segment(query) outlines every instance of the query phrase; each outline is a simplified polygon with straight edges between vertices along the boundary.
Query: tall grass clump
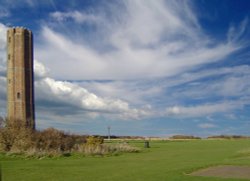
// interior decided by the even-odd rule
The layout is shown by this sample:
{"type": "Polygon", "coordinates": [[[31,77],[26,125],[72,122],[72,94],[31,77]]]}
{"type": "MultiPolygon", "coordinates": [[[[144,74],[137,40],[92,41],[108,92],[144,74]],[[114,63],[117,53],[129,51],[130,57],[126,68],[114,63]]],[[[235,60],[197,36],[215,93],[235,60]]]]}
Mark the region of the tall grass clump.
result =
{"type": "Polygon", "coordinates": [[[104,138],[91,136],[86,139],[86,144],[80,144],[75,147],[76,152],[82,153],[85,155],[98,155],[102,156],[109,155],[118,154],[127,152],[128,153],[133,153],[138,152],[141,150],[126,143],[110,144],[103,144],[103,139],[104,138]]]}

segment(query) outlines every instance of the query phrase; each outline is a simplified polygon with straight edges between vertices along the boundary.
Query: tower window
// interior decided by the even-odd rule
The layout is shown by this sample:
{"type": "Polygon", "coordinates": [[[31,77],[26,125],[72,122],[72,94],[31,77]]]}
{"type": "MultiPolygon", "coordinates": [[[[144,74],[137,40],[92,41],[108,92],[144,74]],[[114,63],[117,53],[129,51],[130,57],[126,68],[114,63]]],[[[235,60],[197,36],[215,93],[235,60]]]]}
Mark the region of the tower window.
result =
{"type": "Polygon", "coordinates": [[[21,97],[21,95],[19,91],[17,94],[17,99],[20,99],[21,97]]]}
{"type": "Polygon", "coordinates": [[[10,44],[11,40],[11,37],[8,37],[8,41],[10,44]]]}
{"type": "Polygon", "coordinates": [[[11,79],[8,79],[8,83],[10,84],[11,83],[11,79]]]}
{"type": "Polygon", "coordinates": [[[10,54],[8,54],[8,58],[10,61],[10,54]]]}

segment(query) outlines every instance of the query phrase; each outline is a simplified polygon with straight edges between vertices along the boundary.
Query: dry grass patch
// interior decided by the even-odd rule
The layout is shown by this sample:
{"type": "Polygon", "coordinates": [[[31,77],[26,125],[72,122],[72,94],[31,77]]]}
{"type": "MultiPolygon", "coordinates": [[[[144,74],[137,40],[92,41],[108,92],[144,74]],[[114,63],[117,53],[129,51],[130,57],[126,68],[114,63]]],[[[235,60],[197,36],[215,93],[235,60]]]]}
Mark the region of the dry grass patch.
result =
{"type": "Polygon", "coordinates": [[[224,166],[220,166],[212,167],[204,169],[199,170],[192,173],[189,175],[195,176],[199,176],[214,177],[227,178],[244,179],[250,179],[250,166],[240,166],[226,165],[224,166]]]}

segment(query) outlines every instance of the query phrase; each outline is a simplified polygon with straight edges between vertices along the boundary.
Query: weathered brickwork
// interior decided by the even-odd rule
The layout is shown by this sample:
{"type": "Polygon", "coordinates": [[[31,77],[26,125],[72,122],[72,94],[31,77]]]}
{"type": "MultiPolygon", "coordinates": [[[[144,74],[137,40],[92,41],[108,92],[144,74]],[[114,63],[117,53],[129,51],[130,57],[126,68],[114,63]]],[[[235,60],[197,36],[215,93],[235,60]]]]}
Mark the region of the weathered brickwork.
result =
{"type": "Polygon", "coordinates": [[[33,68],[33,39],[32,32],[24,28],[18,28],[10,28],[7,32],[7,117],[10,122],[16,121],[20,124],[30,128],[35,129],[34,99],[33,68]]]}

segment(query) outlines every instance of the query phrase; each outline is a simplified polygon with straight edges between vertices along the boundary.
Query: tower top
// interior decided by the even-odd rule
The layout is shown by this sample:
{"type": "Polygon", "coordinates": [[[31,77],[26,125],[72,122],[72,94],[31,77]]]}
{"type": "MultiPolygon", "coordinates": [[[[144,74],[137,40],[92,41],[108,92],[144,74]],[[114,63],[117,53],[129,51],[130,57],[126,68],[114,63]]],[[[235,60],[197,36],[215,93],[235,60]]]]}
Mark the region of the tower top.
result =
{"type": "Polygon", "coordinates": [[[8,32],[13,32],[11,31],[16,32],[26,32],[24,31],[31,33],[33,32],[27,28],[23,27],[16,26],[18,27],[10,27],[8,30],[8,32]]]}

